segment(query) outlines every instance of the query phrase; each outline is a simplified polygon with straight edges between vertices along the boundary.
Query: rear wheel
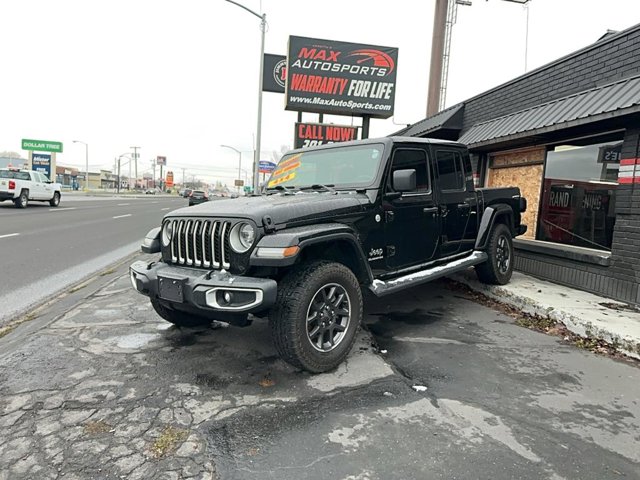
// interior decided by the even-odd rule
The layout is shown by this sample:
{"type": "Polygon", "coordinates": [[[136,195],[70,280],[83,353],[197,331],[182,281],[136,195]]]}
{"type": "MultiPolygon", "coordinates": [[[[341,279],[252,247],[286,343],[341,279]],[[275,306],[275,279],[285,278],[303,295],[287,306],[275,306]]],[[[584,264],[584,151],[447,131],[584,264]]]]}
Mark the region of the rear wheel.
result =
{"type": "Polygon", "coordinates": [[[317,261],[301,266],[298,270],[291,272],[281,283],[275,308],[271,310],[269,318],[273,341],[278,352],[282,359],[294,366],[315,373],[324,372],[334,369],[346,358],[354,343],[362,318],[362,294],[358,280],[349,268],[341,264],[327,261],[317,261]]]}
{"type": "Polygon", "coordinates": [[[488,260],[482,264],[475,266],[476,273],[480,281],[484,283],[498,285],[506,285],[512,277],[514,258],[511,232],[508,226],[504,224],[497,224],[492,231],[487,244],[486,252],[488,255],[488,260]]]}
{"type": "Polygon", "coordinates": [[[60,201],[60,193],[56,192],[55,192],[53,197],[49,202],[52,207],[56,207],[59,205],[60,201]]]}
{"type": "Polygon", "coordinates": [[[14,204],[16,208],[26,208],[28,205],[28,190],[22,190],[19,197],[14,200],[14,204]]]}
{"type": "Polygon", "coordinates": [[[158,315],[165,320],[179,327],[190,327],[205,326],[211,324],[212,320],[203,317],[172,309],[167,306],[162,304],[157,300],[152,299],[151,304],[158,315]]]}

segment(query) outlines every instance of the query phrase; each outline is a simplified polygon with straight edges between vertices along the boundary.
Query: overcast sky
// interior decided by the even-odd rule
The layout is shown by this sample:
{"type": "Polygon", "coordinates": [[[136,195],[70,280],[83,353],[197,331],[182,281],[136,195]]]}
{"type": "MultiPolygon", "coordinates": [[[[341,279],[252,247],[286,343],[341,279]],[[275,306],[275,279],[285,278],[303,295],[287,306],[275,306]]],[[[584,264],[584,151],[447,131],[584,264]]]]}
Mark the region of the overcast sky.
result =
{"type": "MultiPolygon", "coordinates": [[[[217,177],[232,183],[238,168],[238,154],[219,145],[228,144],[242,151],[243,168],[250,171],[256,126],[260,38],[259,19],[223,0],[57,0],[0,0],[0,38],[2,65],[0,76],[0,150],[20,151],[22,138],[63,141],[64,153],[58,156],[58,164],[84,166],[84,145],[71,143],[74,138],[88,143],[90,170],[113,167],[115,157],[130,150],[130,146],[141,146],[139,173],[150,169],[151,159],[163,154],[179,182],[183,171],[210,180],[217,177]]],[[[246,7],[267,13],[266,53],[285,54],[289,34],[399,48],[395,116],[390,120],[371,120],[371,136],[384,136],[425,117],[434,0],[325,0],[318,2],[287,0],[243,0],[246,7]]],[[[524,73],[526,10],[520,5],[499,0],[473,0],[473,6],[460,6],[453,34],[447,105],[452,105],[524,73]]],[[[608,29],[621,30],[640,22],[640,0],[532,0],[529,7],[528,70],[535,68],[596,41],[608,29]]],[[[284,94],[264,93],[263,101],[262,159],[269,159],[272,152],[293,144],[295,112],[284,111],[284,94]]],[[[360,124],[360,118],[325,116],[325,121],[341,124],[360,124]]],[[[304,114],[303,121],[317,121],[317,114],[304,114]]]]}

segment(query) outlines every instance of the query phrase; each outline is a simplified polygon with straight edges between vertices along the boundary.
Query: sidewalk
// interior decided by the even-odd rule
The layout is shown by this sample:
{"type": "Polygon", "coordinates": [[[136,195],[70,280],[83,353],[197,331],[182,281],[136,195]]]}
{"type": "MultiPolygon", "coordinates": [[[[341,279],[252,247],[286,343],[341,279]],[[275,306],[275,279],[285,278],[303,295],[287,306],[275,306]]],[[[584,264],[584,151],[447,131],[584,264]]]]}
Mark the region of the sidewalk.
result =
{"type": "Polygon", "coordinates": [[[623,303],[582,291],[544,281],[518,272],[514,272],[511,282],[503,286],[486,285],[479,282],[473,269],[449,276],[451,279],[466,285],[473,290],[501,303],[508,305],[528,314],[561,323],[571,332],[582,337],[588,337],[603,340],[615,347],[618,352],[640,360],[640,312],[623,303]]]}

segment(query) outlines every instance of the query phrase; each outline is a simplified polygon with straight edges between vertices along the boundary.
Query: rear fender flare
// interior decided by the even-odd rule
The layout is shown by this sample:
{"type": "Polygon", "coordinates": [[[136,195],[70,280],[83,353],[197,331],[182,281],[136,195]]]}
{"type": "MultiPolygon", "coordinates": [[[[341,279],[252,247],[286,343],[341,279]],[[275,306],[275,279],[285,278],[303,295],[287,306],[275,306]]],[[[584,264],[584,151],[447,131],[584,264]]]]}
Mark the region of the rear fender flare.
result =
{"type": "Polygon", "coordinates": [[[475,250],[484,250],[485,248],[490,234],[498,220],[505,216],[507,217],[507,221],[502,223],[506,223],[511,232],[512,236],[515,236],[514,227],[514,214],[512,209],[509,205],[503,204],[495,204],[485,208],[481,220],[475,246],[475,250]]]}

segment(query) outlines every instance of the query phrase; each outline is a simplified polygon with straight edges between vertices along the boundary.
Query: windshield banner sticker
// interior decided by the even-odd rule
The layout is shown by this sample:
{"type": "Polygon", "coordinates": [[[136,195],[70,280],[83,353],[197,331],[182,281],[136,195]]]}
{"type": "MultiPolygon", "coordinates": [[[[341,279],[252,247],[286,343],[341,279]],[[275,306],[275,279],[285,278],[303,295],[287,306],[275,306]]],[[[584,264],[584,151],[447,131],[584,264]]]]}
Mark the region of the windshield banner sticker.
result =
{"type": "Polygon", "coordinates": [[[327,124],[303,123],[295,123],[294,149],[303,148],[354,140],[358,138],[357,134],[358,130],[358,126],[350,126],[327,124]]]}

